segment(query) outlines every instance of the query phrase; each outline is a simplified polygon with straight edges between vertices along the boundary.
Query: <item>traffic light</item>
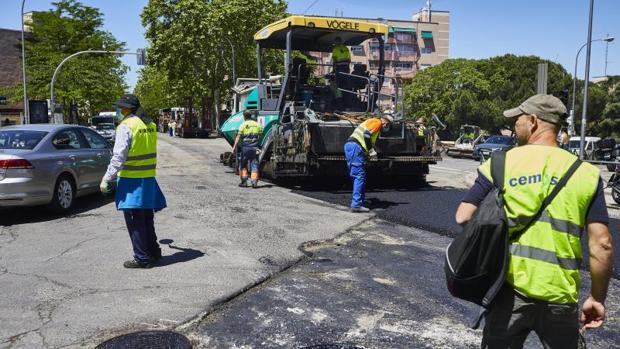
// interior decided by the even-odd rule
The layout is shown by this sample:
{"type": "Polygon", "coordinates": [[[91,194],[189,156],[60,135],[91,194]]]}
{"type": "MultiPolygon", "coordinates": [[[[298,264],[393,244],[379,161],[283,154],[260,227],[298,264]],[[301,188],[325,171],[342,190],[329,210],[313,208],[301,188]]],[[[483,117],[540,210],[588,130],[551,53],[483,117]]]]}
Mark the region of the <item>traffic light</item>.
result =
{"type": "Polygon", "coordinates": [[[137,65],[142,65],[142,66],[146,65],[145,49],[137,49],[137,65]]]}

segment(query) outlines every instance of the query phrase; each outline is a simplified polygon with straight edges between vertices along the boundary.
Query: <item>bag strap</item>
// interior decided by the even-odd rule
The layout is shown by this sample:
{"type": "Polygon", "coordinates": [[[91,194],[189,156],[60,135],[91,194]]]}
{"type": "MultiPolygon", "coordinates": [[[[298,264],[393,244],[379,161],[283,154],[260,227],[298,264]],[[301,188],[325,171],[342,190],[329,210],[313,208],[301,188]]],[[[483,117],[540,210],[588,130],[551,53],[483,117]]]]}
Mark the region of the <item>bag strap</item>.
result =
{"type": "Polygon", "coordinates": [[[579,159],[576,159],[568,170],[565,174],[555,186],[551,193],[545,198],[541,206],[538,211],[522,229],[515,233],[511,236],[510,240],[515,240],[519,238],[529,227],[534,221],[538,220],[542,213],[546,208],[553,200],[580,166],[583,162],[579,159]]]}
{"type": "Polygon", "coordinates": [[[505,168],[506,152],[504,151],[495,151],[491,153],[491,176],[493,180],[493,184],[499,189],[500,193],[503,193],[504,187],[505,172],[505,168]]]}

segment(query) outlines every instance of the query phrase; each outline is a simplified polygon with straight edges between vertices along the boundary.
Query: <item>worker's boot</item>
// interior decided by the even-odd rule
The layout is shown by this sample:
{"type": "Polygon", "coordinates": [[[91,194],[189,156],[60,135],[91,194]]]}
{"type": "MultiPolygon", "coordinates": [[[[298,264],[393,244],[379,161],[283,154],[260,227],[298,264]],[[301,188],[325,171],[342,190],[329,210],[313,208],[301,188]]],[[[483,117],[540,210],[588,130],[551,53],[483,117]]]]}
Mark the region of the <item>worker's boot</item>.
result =
{"type": "Polygon", "coordinates": [[[257,182],[258,181],[252,181],[251,185],[252,187],[252,188],[256,189],[258,187],[257,182]]]}
{"type": "Polygon", "coordinates": [[[248,185],[246,181],[241,181],[243,182],[239,183],[239,187],[248,187],[248,185]]]}
{"type": "Polygon", "coordinates": [[[350,208],[350,211],[356,213],[366,213],[370,212],[370,209],[366,207],[361,206],[361,207],[350,208]]]}

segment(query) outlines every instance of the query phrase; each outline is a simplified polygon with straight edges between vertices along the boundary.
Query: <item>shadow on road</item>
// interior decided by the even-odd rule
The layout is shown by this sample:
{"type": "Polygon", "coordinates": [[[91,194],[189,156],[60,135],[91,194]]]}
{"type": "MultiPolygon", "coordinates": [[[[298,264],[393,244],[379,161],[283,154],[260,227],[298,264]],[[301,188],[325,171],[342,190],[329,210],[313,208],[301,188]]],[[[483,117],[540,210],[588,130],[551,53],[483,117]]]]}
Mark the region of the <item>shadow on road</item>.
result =
{"type": "Polygon", "coordinates": [[[91,194],[76,199],[74,206],[67,214],[58,214],[51,211],[44,206],[28,207],[20,207],[0,209],[0,226],[7,226],[30,223],[37,223],[55,220],[61,218],[65,218],[69,219],[91,215],[95,216],[100,214],[90,213],[88,212],[106,205],[114,201],[114,195],[110,195],[104,196],[100,194],[91,194]]]}
{"type": "Polygon", "coordinates": [[[162,244],[167,244],[169,248],[179,251],[170,255],[162,256],[162,258],[157,262],[156,267],[161,267],[171,265],[171,264],[187,262],[204,256],[206,254],[199,250],[188,248],[184,248],[172,245],[173,240],[169,239],[161,239],[159,242],[162,244]]]}

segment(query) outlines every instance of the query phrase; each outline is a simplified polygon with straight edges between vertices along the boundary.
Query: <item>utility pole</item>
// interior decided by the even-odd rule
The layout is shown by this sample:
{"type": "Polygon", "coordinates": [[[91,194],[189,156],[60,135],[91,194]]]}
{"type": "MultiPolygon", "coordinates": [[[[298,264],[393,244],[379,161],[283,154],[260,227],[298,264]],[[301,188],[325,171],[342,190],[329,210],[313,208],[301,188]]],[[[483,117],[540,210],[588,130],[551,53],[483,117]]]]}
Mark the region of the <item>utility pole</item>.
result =
{"type": "Polygon", "coordinates": [[[21,7],[21,38],[22,60],[22,64],[23,86],[23,95],[24,113],[22,121],[22,124],[30,123],[29,110],[29,106],[27,92],[26,67],[25,45],[24,40],[24,10],[25,0],[23,0],[21,7]]]}
{"type": "Polygon", "coordinates": [[[588,91],[590,68],[591,49],[592,43],[592,28],[594,5],[594,0],[590,0],[589,19],[587,44],[586,55],[586,65],[584,82],[583,105],[582,112],[581,129],[580,150],[579,157],[582,161],[585,157],[585,140],[587,117],[588,91]]]}
{"type": "Polygon", "coordinates": [[[606,42],[605,57],[604,72],[603,76],[607,76],[608,57],[608,50],[609,44],[611,40],[609,40],[610,38],[609,34],[607,34],[607,40],[605,40],[606,42]]]}

